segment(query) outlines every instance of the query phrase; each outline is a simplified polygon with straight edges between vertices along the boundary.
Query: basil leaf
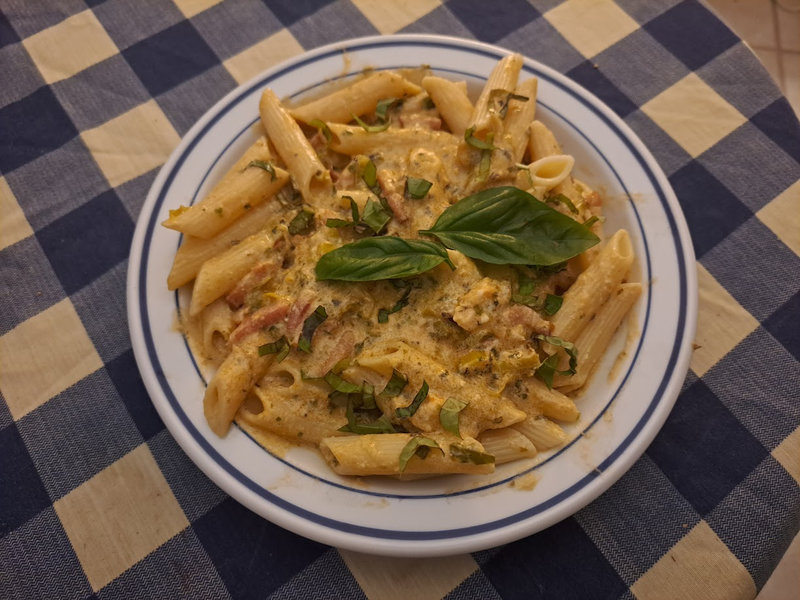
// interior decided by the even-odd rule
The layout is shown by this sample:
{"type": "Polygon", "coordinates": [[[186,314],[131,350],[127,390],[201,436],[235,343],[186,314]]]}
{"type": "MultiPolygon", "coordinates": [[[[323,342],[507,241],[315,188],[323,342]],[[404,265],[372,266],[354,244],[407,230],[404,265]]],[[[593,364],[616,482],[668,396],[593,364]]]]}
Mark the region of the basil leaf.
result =
{"type": "Polygon", "coordinates": [[[553,378],[556,374],[561,375],[570,376],[576,374],[577,360],[577,350],[574,344],[555,336],[536,335],[535,338],[553,345],[563,348],[569,357],[569,365],[567,370],[558,370],[559,356],[556,354],[550,356],[535,370],[535,375],[545,383],[550,390],[553,384],[553,378]]]}
{"type": "Polygon", "coordinates": [[[392,376],[382,392],[378,395],[378,399],[387,400],[397,396],[403,391],[408,382],[407,378],[397,370],[393,369],[392,376]]]}
{"type": "Polygon", "coordinates": [[[343,196],[343,198],[347,198],[349,201],[351,212],[352,219],[354,224],[358,223],[360,219],[358,206],[354,199],[350,196],[343,196]]]}
{"type": "Polygon", "coordinates": [[[366,409],[372,409],[376,408],[375,398],[374,391],[374,386],[365,381],[362,383],[361,394],[361,406],[366,409]]]}
{"type": "Polygon", "coordinates": [[[327,218],[325,225],[330,228],[341,228],[351,226],[353,225],[353,222],[341,219],[333,218],[327,218]]]}
{"type": "Polygon", "coordinates": [[[374,189],[377,183],[377,169],[375,164],[372,160],[368,160],[364,167],[362,171],[362,179],[370,189],[374,191],[374,189]]]}
{"type": "Polygon", "coordinates": [[[400,102],[400,98],[387,98],[381,100],[377,102],[375,112],[376,117],[381,121],[386,121],[388,116],[388,111],[391,107],[400,102]]]}
{"type": "Polygon", "coordinates": [[[460,413],[469,403],[451,397],[444,402],[440,410],[439,416],[440,422],[444,430],[461,437],[459,427],[459,417],[460,413]]]}
{"type": "Polygon", "coordinates": [[[276,171],[272,165],[268,162],[261,160],[252,160],[247,166],[246,168],[255,167],[260,168],[268,172],[271,176],[271,181],[274,181],[277,177],[276,171]]]}
{"type": "Polygon", "coordinates": [[[572,258],[598,243],[599,239],[588,228],[539,201],[525,191],[512,187],[505,186],[487,189],[458,201],[443,212],[431,229],[419,232],[437,237],[446,247],[457,250],[470,257],[495,264],[552,265],[572,258]]]}
{"type": "Polygon", "coordinates": [[[264,356],[274,354],[277,362],[280,362],[288,356],[290,349],[289,343],[286,337],[282,336],[282,337],[273,342],[262,345],[258,347],[258,356],[264,356]]]}
{"type": "Polygon", "coordinates": [[[435,448],[441,450],[441,448],[437,442],[429,438],[422,436],[413,436],[402,450],[399,459],[399,470],[403,473],[409,461],[415,454],[425,458],[429,448],[435,448]]]}
{"type": "Polygon", "coordinates": [[[301,208],[301,210],[297,213],[288,226],[288,232],[292,235],[304,235],[310,233],[313,227],[314,221],[314,213],[306,208],[301,208]]]}
{"type": "Polygon", "coordinates": [[[378,323],[386,323],[390,314],[394,314],[409,304],[409,296],[412,288],[409,285],[401,298],[389,309],[380,308],[378,314],[378,323]]]}
{"type": "Polygon", "coordinates": [[[475,137],[474,136],[475,127],[471,127],[465,131],[464,139],[467,144],[475,148],[482,150],[494,150],[495,146],[493,145],[492,140],[485,141],[475,137]]]}
{"type": "Polygon", "coordinates": [[[498,111],[500,118],[505,118],[506,116],[510,101],[512,100],[525,101],[529,101],[529,98],[526,96],[513,93],[509,92],[501,103],[498,111]]]}
{"type": "Polygon", "coordinates": [[[433,268],[444,262],[454,268],[445,249],[434,243],[421,240],[409,240],[390,236],[363,239],[344,245],[325,254],[318,260],[315,269],[317,280],[368,281],[402,278],[420,274],[433,268]]]}
{"type": "Polygon", "coordinates": [[[372,421],[367,421],[359,420],[353,408],[353,403],[349,402],[345,413],[349,422],[338,430],[362,435],[371,434],[396,433],[396,430],[387,416],[383,415],[372,421]]]}
{"type": "Polygon", "coordinates": [[[391,219],[393,215],[392,211],[386,209],[382,204],[371,199],[368,199],[365,205],[361,221],[376,233],[379,233],[391,219]]]}
{"type": "Polygon", "coordinates": [[[535,376],[545,383],[548,389],[552,389],[554,377],[558,371],[557,368],[559,361],[559,355],[552,355],[542,361],[540,365],[535,371],[535,376]]]}
{"type": "Polygon", "coordinates": [[[478,451],[462,446],[455,444],[451,444],[449,449],[451,457],[463,463],[467,463],[468,462],[476,465],[487,464],[495,463],[495,457],[490,454],[478,451]]]}
{"type": "Polygon", "coordinates": [[[362,387],[352,383],[344,379],[332,371],[329,371],[323,378],[325,382],[329,384],[333,389],[334,391],[346,394],[353,394],[362,392],[362,387]]]}
{"type": "Polygon", "coordinates": [[[322,134],[325,138],[328,143],[332,140],[333,134],[329,127],[326,123],[319,119],[312,119],[308,124],[318,129],[322,134]]]}
{"type": "Polygon", "coordinates": [[[408,406],[395,409],[395,416],[398,418],[408,418],[414,415],[422,403],[428,395],[429,387],[426,381],[423,381],[423,384],[411,403],[408,406]]]}
{"type": "Polygon", "coordinates": [[[306,318],[303,324],[302,331],[297,348],[307,353],[311,353],[311,341],[314,333],[320,324],[326,320],[328,316],[324,307],[320,304],[310,316],[306,318]]]}
{"type": "Polygon", "coordinates": [[[563,297],[561,296],[551,294],[547,294],[547,295],[544,301],[543,310],[544,313],[549,316],[556,314],[561,307],[563,303],[563,297]]]}
{"type": "Polygon", "coordinates": [[[559,195],[549,197],[545,200],[549,203],[558,204],[564,204],[572,213],[577,214],[578,210],[574,204],[568,197],[563,194],[557,194],[559,195]]]}
{"type": "Polygon", "coordinates": [[[584,226],[588,228],[592,227],[595,223],[599,221],[601,219],[597,215],[593,215],[593,216],[586,220],[583,224],[584,226]]]}
{"type": "MultiPolygon", "coordinates": [[[[476,182],[485,182],[487,179],[490,171],[491,165],[492,149],[483,149],[481,152],[481,157],[479,165],[478,173],[476,177],[476,182]]],[[[493,142],[493,133],[487,134],[487,139],[490,144],[493,142]]]]}
{"type": "Polygon", "coordinates": [[[427,194],[433,183],[421,178],[417,178],[408,176],[406,180],[406,192],[411,198],[418,199],[424,198],[427,194]]]}
{"type": "Polygon", "coordinates": [[[352,116],[353,118],[359,126],[360,126],[366,131],[370,133],[375,133],[384,131],[388,128],[390,123],[387,121],[377,125],[370,125],[365,122],[353,113],[352,116]]]}

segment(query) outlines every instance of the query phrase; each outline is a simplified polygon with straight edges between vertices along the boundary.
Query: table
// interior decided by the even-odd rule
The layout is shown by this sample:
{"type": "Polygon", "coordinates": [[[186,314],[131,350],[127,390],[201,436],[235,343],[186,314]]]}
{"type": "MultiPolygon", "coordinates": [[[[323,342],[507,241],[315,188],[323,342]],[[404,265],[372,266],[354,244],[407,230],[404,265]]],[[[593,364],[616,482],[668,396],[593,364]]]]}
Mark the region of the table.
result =
{"type": "Polygon", "coordinates": [[[418,0],[393,4],[367,0],[323,2],[65,0],[51,3],[5,0],[0,7],[0,452],[0,588],[4,598],[612,598],[754,598],[800,526],[800,125],[787,102],[748,48],[703,5],[694,1],[601,0],[504,2],[418,0]],[[136,217],[158,169],[192,123],[226,92],[281,60],[340,38],[393,32],[444,33],[494,43],[533,57],[577,80],[607,103],[637,132],[657,158],[679,196],[695,245],[700,296],[696,349],[677,406],[647,453],[608,492],[572,517],[534,536],[492,550],[438,559],[391,559],[341,551],[295,536],[249,512],[218,489],[185,456],[162,425],[141,383],[132,352],[124,313],[127,258],[136,217]]]}

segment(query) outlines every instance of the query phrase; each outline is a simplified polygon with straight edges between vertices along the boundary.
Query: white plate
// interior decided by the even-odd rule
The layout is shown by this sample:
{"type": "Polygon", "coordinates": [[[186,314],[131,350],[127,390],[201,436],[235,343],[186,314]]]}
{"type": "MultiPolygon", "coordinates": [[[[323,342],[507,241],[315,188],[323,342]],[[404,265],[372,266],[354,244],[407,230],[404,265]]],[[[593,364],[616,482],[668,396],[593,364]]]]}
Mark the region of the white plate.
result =
{"type": "Polygon", "coordinates": [[[154,182],[140,216],[133,241],[128,276],[128,314],[134,351],[145,385],[166,426],[190,458],[221,488],[256,513],[298,534],[339,547],[378,554],[415,556],[455,554],[495,546],[537,532],[575,513],[614,483],[646,449],[671,410],[687,369],[696,316],[696,287],[693,251],[685,222],[666,178],[641,141],[610,109],[572,81],[531,59],[525,59],[524,75],[539,77],[538,118],[550,126],[568,153],[575,155],[579,178],[606,191],[607,230],[626,227],[633,238],[640,281],[650,284],[634,310],[639,337],[626,341],[625,332],[619,334],[588,391],[579,402],[583,417],[568,429],[573,441],[561,449],[541,455],[536,461],[503,465],[488,479],[460,476],[411,482],[346,479],[331,473],[315,453],[298,448],[281,457],[270,455],[236,427],[222,440],[209,430],[202,412],[204,380],[174,323],[183,297],[166,290],[167,274],[180,237],[159,225],[174,207],[199,200],[256,137],[260,91],[269,86],[281,97],[295,98],[368,67],[390,69],[426,64],[443,77],[464,79],[477,88],[506,51],[489,45],[447,37],[405,35],[364,38],[320,48],[273,68],[227,95],[190,130],[154,182]],[[626,355],[613,363],[624,348],[626,355]]]}

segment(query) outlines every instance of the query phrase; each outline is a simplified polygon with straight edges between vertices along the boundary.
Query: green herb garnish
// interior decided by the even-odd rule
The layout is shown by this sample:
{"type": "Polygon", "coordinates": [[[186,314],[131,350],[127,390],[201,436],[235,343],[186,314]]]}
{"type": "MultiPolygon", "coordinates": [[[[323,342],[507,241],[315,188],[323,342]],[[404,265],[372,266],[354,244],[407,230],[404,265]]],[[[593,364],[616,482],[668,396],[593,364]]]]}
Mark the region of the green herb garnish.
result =
{"type": "Polygon", "coordinates": [[[289,343],[286,337],[284,336],[275,341],[270,343],[264,344],[258,347],[258,355],[263,356],[275,354],[275,361],[280,362],[288,356],[290,349],[289,343]]]}
{"type": "Polygon", "coordinates": [[[394,314],[409,304],[409,297],[412,287],[409,285],[400,299],[389,309],[385,309],[383,308],[379,309],[377,319],[379,323],[386,323],[390,314],[394,314]]]}
{"type": "Polygon", "coordinates": [[[325,321],[328,316],[324,307],[320,305],[304,321],[301,335],[298,342],[298,349],[299,349],[307,353],[311,353],[311,341],[314,333],[321,323],[325,321]]]}
{"type": "Polygon", "coordinates": [[[553,381],[555,375],[561,375],[570,376],[576,374],[577,360],[577,350],[573,343],[564,340],[556,336],[551,336],[537,335],[535,338],[548,343],[563,348],[569,357],[569,367],[565,370],[558,370],[559,357],[558,354],[554,354],[545,359],[535,371],[535,375],[547,385],[548,389],[552,389],[553,381]]]}
{"type": "Polygon", "coordinates": [[[423,381],[423,384],[411,403],[408,406],[395,409],[395,416],[398,418],[408,418],[414,415],[422,403],[428,395],[429,387],[426,381],[423,381]]]}
{"type": "Polygon", "coordinates": [[[445,262],[455,269],[445,249],[439,245],[422,240],[408,240],[391,236],[368,238],[346,244],[323,255],[316,264],[315,271],[317,280],[365,281],[405,278],[425,272],[445,262]]]}
{"type": "Polygon", "coordinates": [[[383,391],[379,393],[378,398],[382,400],[387,400],[397,396],[401,393],[409,381],[404,375],[395,369],[394,368],[392,374],[383,391]]]}
{"type": "Polygon", "coordinates": [[[388,128],[390,124],[388,121],[375,125],[370,125],[365,122],[353,113],[352,116],[356,123],[369,133],[376,133],[384,131],[388,128]]]}
{"type": "Polygon", "coordinates": [[[552,265],[572,258],[599,242],[599,238],[583,225],[551,208],[523,190],[508,186],[487,189],[465,198],[446,209],[431,228],[419,233],[435,236],[447,247],[459,251],[472,258],[495,264],[552,265]]]}
{"type": "Polygon", "coordinates": [[[560,309],[563,303],[563,297],[558,295],[551,294],[547,294],[544,301],[542,310],[546,315],[551,316],[557,313],[560,309]]]}
{"type": "Polygon", "coordinates": [[[574,204],[566,195],[562,194],[558,194],[554,196],[550,196],[546,198],[546,202],[552,204],[562,204],[566,206],[571,213],[576,214],[579,212],[577,208],[574,204]]]}
{"type": "Polygon", "coordinates": [[[288,232],[292,235],[304,235],[310,233],[313,228],[314,222],[314,213],[305,207],[300,210],[290,222],[288,226],[288,232]]]}
{"type": "Polygon", "coordinates": [[[482,150],[494,150],[495,148],[491,140],[484,141],[477,138],[473,135],[476,128],[472,127],[466,130],[464,135],[464,139],[467,144],[475,148],[482,150]]]}
{"type": "Polygon", "coordinates": [[[425,197],[432,185],[432,182],[426,180],[421,178],[407,177],[406,182],[406,194],[412,198],[417,199],[421,199],[425,197]]]}
{"type": "Polygon", "coordinates": [[[477,465],[490,464],[495,462],[495,458],[493,455],[475,450],[455,444],[451,444],[449,451],[452,458],[460,462],[464,463],[468,462],[477,465]]]}
{"type": "Polygon", "coordinates": [[[460,437],[459,422],[459,417],[460,413],[469,403],[451,397],[444,402],[440,410],[439,416],[440,422],[444,430],[460,437]]]}
{"type": "Polygon", "coordinates": [[[410,439],[401,452],[399,459],[399,470],[403,472],[411,458],[416,455],[424,459],[427,455],[430,448],[435,448],[441,450],[441,448],[437,442],[427,437],[417,435],[410,439]]]}
{"type": "Polygon", "coordinates": [[[325,138],[329,144],[333,136],[332,131],[326,123],[319,119],[312,119],[308,124],[318,129],[325,138]]]}
{"type": "Polygon", "coordinates": [[[363,388],[344,379],[340,376],[332,371],[329,371],[323,378],[325,382],[329,384],[333,389],[334,391],[346,394],[356,394],[361,392],[363,388]]]}
{"type": "Polygon", "coordinates": [[[390,108],[402,100],[398,98],[387,98],[381,100],[377,102],[375,112],[376,117],[381,121],[386,121],[388,117],[388,112],[390,108]]]}
{"type": "Polygon", "coordinates": [[[271,181],[275,181],[277,175],[274,167],[268,162],[261,160],[253,160],[244,168],[256,167],[264,170],[268,172],[271,176],[271,181]]]}
{"type": "Polygon", "coordinates": [[[392,218],[393,213],[382,204],[371,199],[368,199],[365,205],[362,218],[360,222],[366,225],[376,233],[380,233],[381,231],[392,218]]]}

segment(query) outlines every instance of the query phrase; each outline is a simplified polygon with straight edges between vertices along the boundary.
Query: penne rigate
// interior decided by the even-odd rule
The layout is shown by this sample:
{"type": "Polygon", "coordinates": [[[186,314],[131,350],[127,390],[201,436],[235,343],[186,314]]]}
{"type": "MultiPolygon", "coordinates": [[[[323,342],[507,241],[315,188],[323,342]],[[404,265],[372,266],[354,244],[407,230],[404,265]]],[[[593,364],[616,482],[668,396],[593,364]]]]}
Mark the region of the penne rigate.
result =
{"type": "Polygon", "coordinates": [[[166,283],[170,289],[191,285],[190,307],[181,317],[193,351],[215,370],[204,395],[204,412],[211,431],[224,437],[234,422],[265,445],[278,438],[316,448],[331,470],[344,477],[377,475],[404,478],[438,475],[488,475],[499,465],[529,460],[570,440],[581,423],[580,398],[614,335],[642,292],[642,284],[629,281],[635,256],[628,233],[621,229],[602,243],[602,195],[574,177],[575,159],[536,114],[537,79],[521,77],[523,59],[515,53],[499,61],[476,98],[469,96],[465,82],[452,82],[425,69],[371,73],[327,95],[292,108],[266,88],[258,106],[263,134],[197,205],[174,212],[164,224],[185,234],[166,283]]]}

